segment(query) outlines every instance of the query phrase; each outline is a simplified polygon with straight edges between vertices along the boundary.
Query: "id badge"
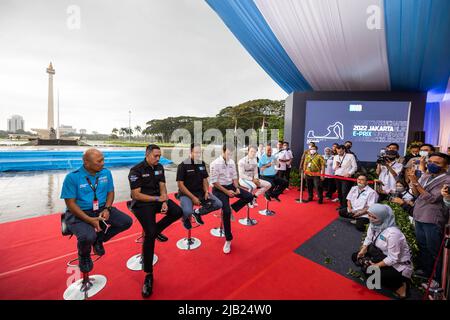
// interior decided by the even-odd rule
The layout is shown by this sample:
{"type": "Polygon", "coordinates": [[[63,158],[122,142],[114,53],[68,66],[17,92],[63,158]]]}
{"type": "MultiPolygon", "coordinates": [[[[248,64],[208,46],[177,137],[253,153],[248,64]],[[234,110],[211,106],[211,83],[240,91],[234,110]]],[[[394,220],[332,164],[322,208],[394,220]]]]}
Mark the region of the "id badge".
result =
{"type": "Polygon", "coordinates": [[[93,200],[93,211],[95,211],[99,210],[99,204],[98,200],[93,200]]]}
{"type": "Polygon", "coordinates": [[[310,168],[311,168],[311,163],[308,163],[307,167],[310,168]]]}

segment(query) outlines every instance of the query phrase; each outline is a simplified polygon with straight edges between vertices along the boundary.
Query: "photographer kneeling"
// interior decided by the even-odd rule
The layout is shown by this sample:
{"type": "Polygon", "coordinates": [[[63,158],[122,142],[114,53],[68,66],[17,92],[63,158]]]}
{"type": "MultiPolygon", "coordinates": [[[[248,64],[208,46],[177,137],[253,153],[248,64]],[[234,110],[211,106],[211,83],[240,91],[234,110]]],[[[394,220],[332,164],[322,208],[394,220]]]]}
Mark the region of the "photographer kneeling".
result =
{"type": "Polygon", "coordinates": [[[395,219],[392,209],[387,205],[375,203],[369,207],[368,212],[370,222],[366,237],[359,252],[353,254],[352,257],[353,262],[360,267],[366,276],[370,276],[366,269],[370,266],[380,267],[381,285],[393,291],[395,296],[401,299],[407,298],[408,294],[411,276],[413,271],[410,249],[405,237],[401,230],[396,226],[395,219]]]}
{"type": "Polygon", "coordinates": [[[386,200],[391,192],[393,194],[396,190],[396,183],[401,172],[403,168],[402,164],[396,161],[399,156],[398,152],[391,150],[387,150],[384,156],[379,158],[377,161],[377,165],[376,172],[382,185],[377,191],[379,192],[380,196],[380,201],[386,200]]]}

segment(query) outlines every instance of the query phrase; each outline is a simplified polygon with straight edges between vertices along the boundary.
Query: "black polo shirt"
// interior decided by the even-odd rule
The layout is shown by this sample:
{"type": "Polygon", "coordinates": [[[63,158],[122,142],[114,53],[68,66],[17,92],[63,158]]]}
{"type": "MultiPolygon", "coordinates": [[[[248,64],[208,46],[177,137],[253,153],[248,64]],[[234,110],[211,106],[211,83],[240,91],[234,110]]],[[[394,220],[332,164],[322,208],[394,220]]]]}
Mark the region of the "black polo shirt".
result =
{"type": "Polygon", "coordinates": [[[131,168],[128,178],[131,190],[141,188],[141,193],[152,196],[160,196],[159,182],[165,182],[164,167],[159,163],[155,166],[150,166],[144,158],[144,160],[131,168]]]}
{"type": "Polygon", "coordinates": [[[184,161],[178,165],[177,172],[176,181],[183,181],[187,189],[196,196],[198,197],[204,194],[203,185],[203,179],[208,178],[208,174],[206,169],[206,165],[204,161],[200,163],[194,163],[194,159],[189,158],[184,161]]]}

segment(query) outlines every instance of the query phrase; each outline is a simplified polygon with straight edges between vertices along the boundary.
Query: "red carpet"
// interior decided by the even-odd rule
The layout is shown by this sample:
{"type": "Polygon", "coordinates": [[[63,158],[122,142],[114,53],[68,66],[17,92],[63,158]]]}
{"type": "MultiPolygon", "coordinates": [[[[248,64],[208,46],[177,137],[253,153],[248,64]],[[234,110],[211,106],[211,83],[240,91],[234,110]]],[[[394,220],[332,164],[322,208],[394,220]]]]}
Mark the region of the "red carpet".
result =
{"type": "MultiPolygon", "coordinates": [[[[237,221],[232,223],[234,237],[231,255],[221,253],[224,240],[210,236],[209,230],[219,224],[219,219],[210,214],[204,218],[205,225],[193,230],[193,235],[202,241],[201,247],[192,251],[181,251],[176,246],[176,241],[185,236],[186,232],[179,221],[164,232],[169,238],[169,242],[156,244],[156,250],[159,260],[155,267],[155,284],[152,299],[363,299],[386,299],[385,297],[294,253],[294,249],[318,232],[337,217],[334,204],[328,203],[319,206],[315,203],[297,204],[294,199],[298,197],[298,192],[291,191],[283,194],[281,203],[271,202],[271,209],[277,212],[275,216],[268,217],[257,214],[265,202],[260,198],[258,208],[252,209],[252,216],[260,222],[254,227],[241,226],[237,221]]],[[[76,256],[76,240],[61,236],[59,215],[51,215],[15,222],[0,224],[0,258],[0,299],[61,299],[67,282],[74,278],[74,270],[67,270],[66,262],[76,256]]],[[[141,232],[140,225],[136,221],[131,228],[105,244],[106,255],[97,262],[92,273],[105,275],[108,280],[106,287],[93,299],[141,299],[140,290],[144,273],[128,270],[125,265],[128,258],[140,251],[140,246],[134,242],[141,232]]],[[[117,207],[126,212],[125,203],[118,203],[117,207]]],[[[235,218],[243,217],[246,213],[244,208],[235,218]]]]}

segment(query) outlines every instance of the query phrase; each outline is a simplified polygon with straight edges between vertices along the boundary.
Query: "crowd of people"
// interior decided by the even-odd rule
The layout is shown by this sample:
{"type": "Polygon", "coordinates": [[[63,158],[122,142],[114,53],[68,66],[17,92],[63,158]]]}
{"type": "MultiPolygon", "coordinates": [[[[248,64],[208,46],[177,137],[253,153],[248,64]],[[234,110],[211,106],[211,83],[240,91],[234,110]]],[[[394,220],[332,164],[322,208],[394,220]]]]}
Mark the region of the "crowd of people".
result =
{"type": "Polygon", "coordinates": [[[367,173],[361,173],[358,158],[352,150],[352,142],[348,141],[343,145],[335,144],[324,149],[323,155],[319,155],[317,147],[312,141],[302,157],[300,168],[304,172],[308,193],[308,201],[312,201],[315,190],[319,204],[323,203],[323,196],[325,192],[326,198],[339,203],[338,210],[340,216],[350,220],[359,231],[369,231],[360,252],[354,254],[353,261],[364,268],[363,256],[372,256],[371,263],[381,267],[382,275],[382,283],[385,287],[392,288],[400,298],[406,298],[410,279],[412,274],[424,280],[424,288],[435,288],[440,286],[442,267],[442,258],[441,245],[445,235],[445,226],[449,220],[449,191],[450,179],[449,168],[450,158],[448,154],[436,152],[435,147],[429,144],[418,144],[409,146],[406,156],[402,158],[399,153],[400,146],[396,143],[388,144],[378,158],[373,160],[376,164],[375,177],[370,187],[367,173]],[[414,225],[415,235],[419,250],[414,272],[409,247],[405,237],[395,224],[392,209],[387,204],[379,204],[384,201],[399,204],[410,216],[411,223],[414,225]],[[379,257],[383,256],[383,260],[377,261],[377,255],[366,249],[371,243],[379,257]],[[331,199],[336,189],[338,198],[331,199]]]}
{"type": "MultiPolygon", "coordinates": [[[[316,145],[312,141],[301,157],[299,170],[304,173],[309,196],[305,202],[313,201],[315,191],[319,204],[324,203],[324,198],[338,203],[338,214],[355,224],[357,230],[368,232],[361,249],[351,257],[356,264],[367,267],[367,261],[381,268],[382,284],[393,289],[400,298],[407,297],[409,279],[413,272],[425,278],[431,277],[448,218],[450,176],[448,172],[449,156],[435,151],[432,145],[411,146],[405,158],[400,157],[398,144],[393,143],[387,146],[385,152],[377,160],[377,187],[371,188],[367,174],[358,173],[358,158],[352,150],[351,140],[342,145],[335,144],[320,154],[316,145]],[[383,200],[387,200],[398,204],[411,215],[415,227],[419,253],[416,271],[412,266],[410,250],[404,236],[396,225],[392,210],[389,206],[378,203],[383,200]],[[332,198],[337,190],[337,199],[332,198]]],[[[151,144],[146,148],[145,160],[132,167],[128,176],[131,195],[131,210],[141,225],[144,235],[142,255],[145,277],[142,292],[143,297],[150,297],[153,289],[153,260],[155,240],[163,242],[169,240],[162,232],[179,218],[187,230],[192,229],[192,220],[201,225],[205,223],[201,217],[216,210],[221,210],[225,237],[223,252],[228,255],[231,251],[233,212],[238,212],[246,206],[253,207],[258,206],[258,197],[263,195],[267,201],[281,201],[280,197],[288,187],[294,158],[288,142],[279,141],[275,149],[270,145],[248,146],[247,155],[238,161],[237,166],[233,159],[234,146],[224,145],[220,156],[208,165],[202,159],[201,145],[192,143],[189,157],[178,165],[176,178],[178,189],[175,201],[168,197],[164,169],[160,163],[161,151],[157,145],[151,144]],[[166,214],[156,223],[156,213],[166,214]]],[[[80,271],[85,272],[92,270],[91,248],[99,257],[105,254],[103,243],[132,226],[131,218],[114,207],[114,186],[111,172],[104,168],[104,156],[98,149],[88,149],[83,156],[83,166],[66,176],[61,195],[67,206],[65,217],[67,227],[77,238],[80,271]]],[[[434,272],[433,286],[439,286],[440,268],[434,272]]]]}

